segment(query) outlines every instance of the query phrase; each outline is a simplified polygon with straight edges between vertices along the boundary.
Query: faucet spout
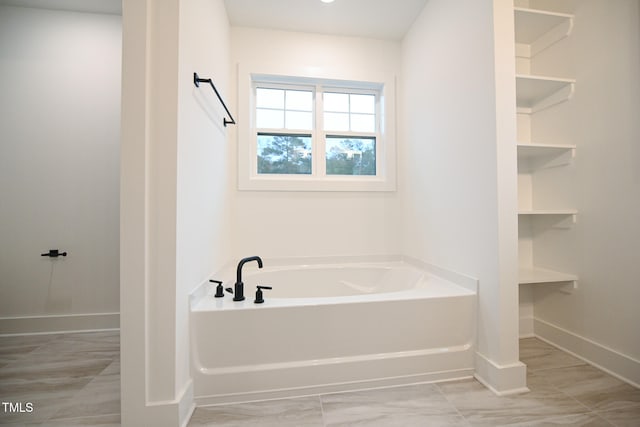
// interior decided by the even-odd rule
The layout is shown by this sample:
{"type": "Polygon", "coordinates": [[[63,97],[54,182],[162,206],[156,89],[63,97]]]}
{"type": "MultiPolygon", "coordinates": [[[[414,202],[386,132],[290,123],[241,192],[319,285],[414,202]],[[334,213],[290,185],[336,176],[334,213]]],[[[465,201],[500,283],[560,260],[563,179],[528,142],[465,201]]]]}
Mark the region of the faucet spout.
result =
{"type": "Polygon", "coordinates": [[[242,269],[245,263],[253,261],[257,261],[259,269],[263,267],[263,263],[260,257],[256,256],[252,256],[241,259],[237,267],[237,278],[236,282],[234,286],[234,301],[242,301],[245,299],[244,294],[244,285],[242,279],[242,269]]]}

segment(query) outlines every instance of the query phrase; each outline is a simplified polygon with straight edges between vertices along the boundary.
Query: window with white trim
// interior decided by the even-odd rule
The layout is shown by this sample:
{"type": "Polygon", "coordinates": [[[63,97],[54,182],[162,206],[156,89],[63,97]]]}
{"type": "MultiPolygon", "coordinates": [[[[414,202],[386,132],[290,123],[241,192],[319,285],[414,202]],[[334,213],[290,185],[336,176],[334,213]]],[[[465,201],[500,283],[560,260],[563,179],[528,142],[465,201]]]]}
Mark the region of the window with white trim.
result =
{"type": "Polygon", "coordinates": [[[375,83],[275,76],[251,74],[251,87],[249,109],[250,125],[246,132],[240,132],[239,140],[240,144],[239,157],[240,189],[250,189],[312,191],[386,191],[395,190],[395,147],[391,146],[394,142],[385,117],[385,84],[375,83]],[[243,148],[243,142],[248,144],[247,150],[243,148]]]}
{"type": "Polygon", "coordinates": [[[256,170],[257,175],[273,174],[288,175],[309,175],[320,179],[325,176],[376,176],[378,155],[377,150],[380,141],[379,124],[379,91],[371,90],[327,87],[320,84],[312,86],[279,84],[266,82],[255,82],[254,87],[255,106],[256,170]]]}

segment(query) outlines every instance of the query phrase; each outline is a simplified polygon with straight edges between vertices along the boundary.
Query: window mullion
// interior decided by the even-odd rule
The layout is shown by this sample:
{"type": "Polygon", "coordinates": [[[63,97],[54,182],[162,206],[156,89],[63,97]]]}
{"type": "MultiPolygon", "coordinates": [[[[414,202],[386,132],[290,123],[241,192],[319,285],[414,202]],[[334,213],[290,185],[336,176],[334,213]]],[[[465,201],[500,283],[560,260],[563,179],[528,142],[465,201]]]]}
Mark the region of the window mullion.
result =
{"type": "Polygon", "coordinates": [[[384,169],[386,165],[386,162],[383,162],[385,146],[385,144],[383,140],[382,123],[383,118],[382,113],[382,108],[381,97],[379,93],[375,95],[375,122],[376,144],[375,150],[376,160],[376,175],[387,173],[384,169]]]}
{"type": "Polygon", "coordinates": [[[316,177],[323,178],[326,176],[325,151],[325,143],[324,120],[323,113],[324,109],[323,102],[323,90],[321,85],[316,85],[315,90],[315,127],[313,147],[314,152],[313,156],[315,160],[314,161],[316,177]]]}
{"type": "Polygon", "coordinates": [[[379,137],[380,135],[379,133],[369,132],[365,132],[343,131],[324,131],[325,135],[332,136],[351,137],[355,138],[364,137],[379,137]]]}

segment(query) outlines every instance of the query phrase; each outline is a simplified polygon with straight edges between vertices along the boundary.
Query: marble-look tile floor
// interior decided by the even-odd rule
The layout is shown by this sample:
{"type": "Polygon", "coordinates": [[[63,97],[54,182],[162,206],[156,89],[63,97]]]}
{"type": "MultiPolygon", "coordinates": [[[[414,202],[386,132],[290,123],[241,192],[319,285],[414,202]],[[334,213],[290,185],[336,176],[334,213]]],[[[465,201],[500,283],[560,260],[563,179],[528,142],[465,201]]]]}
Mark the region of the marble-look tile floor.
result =
{"type": "MultiPolygon", "coordinates": [[[[531,391],[517,396],[497,397],[473,379],[433,384],[423,384],[287,399],[196,408],[188,426],[400,426],[619,426],[640,427],[640,390],[610,376],[535,338],[520,340],[521,360],[528,365],[528,385],[531,391]]],[[[0,406],[0,424],[18,426],[120,426],[119,402],[120,388],[119,336],[117,332],[84,333],[12,337],[0,337],[0,396],[3,402],[32,402],[33,411],[25,413],[5,413],[0,406]]]]}
{"type": "Polygon", "coordinates": [[[0,425],[61,427],[65,426],[120,426],[120,353],[119,332],[101,332],[0,337],[0,397],[3,402],[22,405],[12,409],[3,403],[0,407],[0,425]]]}
{"type": "Polygon", "coordinates": [[[252,426],[269,427],[300,426],[373,426],[389,427],[432,426],[597,426],[640,427],[640,390],[629,385],[536,338],[520,340],[520,358],[528,367],[528,386],[531,392],[514,396],[498,397],[474,379],[432,384],[424,384],[288,399],[196,408],[188,426],[252,426]]]}

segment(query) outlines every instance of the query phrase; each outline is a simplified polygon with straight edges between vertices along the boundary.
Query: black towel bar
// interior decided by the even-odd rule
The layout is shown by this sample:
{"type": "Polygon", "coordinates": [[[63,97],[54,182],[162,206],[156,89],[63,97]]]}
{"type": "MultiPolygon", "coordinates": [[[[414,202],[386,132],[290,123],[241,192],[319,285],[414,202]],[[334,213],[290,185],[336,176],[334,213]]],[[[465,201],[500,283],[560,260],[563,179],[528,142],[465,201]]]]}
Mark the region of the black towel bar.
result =
{"type": "Polygon", "coordinates": [[[194,86],[199,87],[201,83],[209,83],[225,110],[230,120],[223,118],[223,123],[225,127],[229,124],[236,124],[236,123],[225,103],[219,93],[212,81],[212,79],[204,79],[199,77],[197,73],[194,72],[194,86]]]}

